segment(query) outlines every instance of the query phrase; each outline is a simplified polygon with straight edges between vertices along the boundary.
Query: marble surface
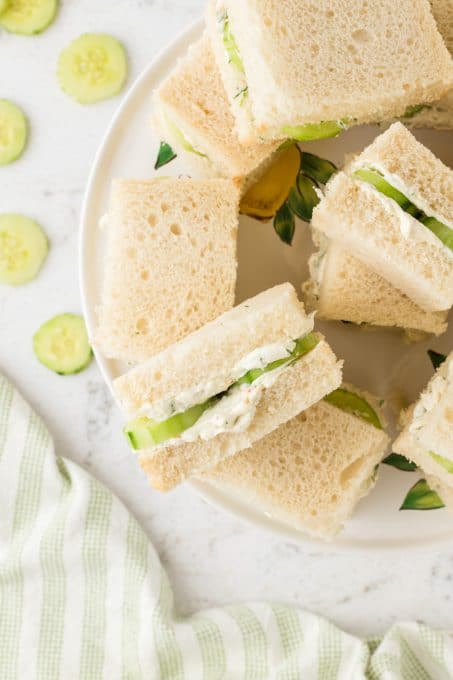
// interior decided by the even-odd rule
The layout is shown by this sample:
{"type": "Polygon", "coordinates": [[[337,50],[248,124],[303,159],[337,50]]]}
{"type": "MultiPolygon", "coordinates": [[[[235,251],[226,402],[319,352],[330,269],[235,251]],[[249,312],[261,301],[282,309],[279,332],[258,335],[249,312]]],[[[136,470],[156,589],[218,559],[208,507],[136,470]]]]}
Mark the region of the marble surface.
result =
{"type": "Polygon", "coordinates": [[[203,12],[203,0],[66,0],[54,25],[42,35],[31,39],[0,33],[0,97],[14,100],[26,110],[31,124],[30,144],[21,161],[0,169],[0,212],[23,212],[38,219],[45,227],[51,242],[51,252],[42,274],[30,285],[15,289],[0,287],[0,369],[14,381],[46,421],[54,436],[58,452],[80,463],[114,490],[133,511],[157,548],[173,583],[178,611],[185,613],[212,605],[265,598],[294,603],[324,615],[351,632],[362,635],[379,634],[396,620],[417,619],[438,627],[453,628],[453,543],[450,551],[395,555],[337,554],[334,546],[327,552],[288,543],[253,528],[207,505],[185,486],[165,496],[150,490],[120,434],[121,420],[94,363],[80,375],[60,378],[41,366],[34,357],[31,342],[34,331],[49,317],[64,311],[80,312],[77,272],[78,221],[86,178],[101,136],[118,103],[118,98],[84,109],[61,93],[55,78],[57,54],[73,37],[88,31],[108,32],[123,40],[130,58],[130,83],[162,47],[203,12]]]}

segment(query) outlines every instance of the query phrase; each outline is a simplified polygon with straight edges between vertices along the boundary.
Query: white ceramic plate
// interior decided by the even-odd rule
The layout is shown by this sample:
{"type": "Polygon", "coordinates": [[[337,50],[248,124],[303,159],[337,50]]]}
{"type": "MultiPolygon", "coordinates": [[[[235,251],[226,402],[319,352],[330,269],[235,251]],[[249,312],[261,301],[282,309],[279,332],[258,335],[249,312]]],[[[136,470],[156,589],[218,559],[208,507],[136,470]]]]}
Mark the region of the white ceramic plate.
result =
{"type": "MultiPolygon", "coordinates": [[[[80,274],[84,310],[90,335],[95,325],[95,309],[100,299],[105,235],[98,227],[100,217],[106,212],[110,182],[115,177],[151,178],[159,141],[150,128],[151,92],[185,52],[189,44],[201,35],[202,25],[198,23],[183,34],[147,68],[128,93],[107,131],[96,158],[87,187],[81,225],[80,274]]],[[[433,372],[426,351],[431,348],[446,352],[453,347],[453,324],[447,334],[440,339],[413,345],[405,344],[400,333],[382,330],[364,331],[339,323],[319,323],[318,327],[326,336],[338,356],[345,359],[345,379],[388,399],[394,416],[402,402],[407,403],[415,398],[433,372]]],[[[346,529],[335,541],[335,548],[375,550],[388,550],[438,547],[453,539],[453,517],[444,510],[399,512],[398,509],[408,490],[420,475],[416,473],[405,473],[383,465],[376,489],[361,503],[346,529]]],[[[282,244],[274,232],[271,223],[265,224],[241,217],[239,246],[238,302],[277,283],[289,280],[298,288],[307,275],[307,258],[312,249],[308,225],[299,222],[292,248],[282,244]]],[[[244,503],[203,483],[190,481],[191,486],[208,501],[287,539],[322,545],[283,525],[244,503]]],[[[360,127],[344,133],[338,138],[310,144],[307,149],[338,163],[342,162],[344,154],[360,150],[378,134],[378,127],[360,127]]],[[[446,163],[453,165],[453,134],[422,131],[416,135],[446,163]]],[[[96,351],[96,358],[105,379],[110,387],[113,379],[126,370],[119,362],[108,360],[96,351]]],[[[175,161],[163,169],[164,174],[185,172],[175,161]]]]}

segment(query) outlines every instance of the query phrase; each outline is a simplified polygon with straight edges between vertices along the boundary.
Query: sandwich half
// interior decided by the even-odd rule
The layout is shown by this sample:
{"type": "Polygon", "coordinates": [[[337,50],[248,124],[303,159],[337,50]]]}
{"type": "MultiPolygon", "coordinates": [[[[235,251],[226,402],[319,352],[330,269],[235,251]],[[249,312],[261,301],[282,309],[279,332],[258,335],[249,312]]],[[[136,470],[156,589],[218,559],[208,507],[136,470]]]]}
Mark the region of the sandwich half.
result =
{"type": "Polygon", "coordinates": [[[390,439],[382,428],[383,422],[377,399],[349,385],[345,385],[257,442],[253,447],[225,460],[202,475],[203,479],[259,507],[264,513],[305,533],[328,540],[334,537],[343,527],[358,502],[374,485],[377,475],[376,467],[384,456],[390,439]]]}
{"type": "Polygon", "coordinates": [[[403,115],[407,107],[436,101],[453,86],[453,69],[451,57],[438,30],[427,0],[406,0],[396,3],[391,0],[365,3],[361,0],[328,0],[287,2],[280,0],[209,0],[207,24],[214,51],[236,121],[240,140],[246,144],[262,139],[279,139],[283,136],[303,141],[336,135],[344,128],[357,123],[385,120],[403,115]]]}
{"type": "Polygon", "coordinates": [[[348,253],[343,247],[332,241],[320,238],[321,248],[309,258],[310,279],[303,285],[305,303],[308,310],[317,312],[317,318],[351,322],[357,324],[366,324],[385,327],[396,327],[407,330],[439,335],[447,330],[447,312],[432,312],[421,309],[406,295],[393,286],[385,279],[359,260],[348,253]]]}
{"type": "Polygon", "coordinates": [[[425,147],[417,141],[401,123],[395,123],[350,163],[343,172],[336,174],[327,185],[325,195],[313,211],[312,226],[402,292],[418,306],[427,311],[446,311],[453,305],[453,170],[447,167],[425,147]]]}
{"type": "Polygon", "coordinates": [[[201,181],[173,178],[158,178],[149,180],[120,180],[113,183],[108,211],[104,220],[107,237],[103,287],[94,342],[107,357],[130,362],[143,361],[232,307],[234,303],[237,261],[236,255],[239,192],[233,181],[218,179],[201,181]]]}
{"type": "Polygon", "coordinates": [[[417,464],[419,468],[435,482],[436,491],[443,486],[453,492],[453,351],[437,370],[415,404],[408,409],[403,415],[404,428],[393,445],[393,450],[405,456],[417,464]]]}
{"type": "Polygon", "coordinates": [[[225,91],[214,57],[209,38],[205,34],[199,41],[190,47],[186,55],[156,90],[153,95],[153,116],[152,121],[161,138],[166,141],[183,160],[194,176],[201,177],[220,176],[234,179],[240,182],[267,162],[280,143],[257,143],[247,148],[242,147],[234,129],[234,120],[225,91]]]}
{"type": "MultiPolygon", "coordinates": [[[[404,122],[408,125],[415,127],[427,127],[441,129],[453,129],[453,88],[451,88],[444,97],[437,101],[427,105],[416,106],[406,112],[404,118],[404,122]]],[[[451,55],[453,55],[453,8],[451,0],[430,0],[432,11],[438,27],[438,29],[444,40],[445,44],[451,55]]]]}
{"type": "Polygon", "coordinates": [[[313,316],[307,316],[291,284],[282,284],[251,298],[114,381],[114,389],[128,420],[125,432],[153,486],[160,490],[168,490],[186,478],[197,474],[248,447],[338,387],[341,382],[342,367],[321,335],[313,331],[313,316]]]}

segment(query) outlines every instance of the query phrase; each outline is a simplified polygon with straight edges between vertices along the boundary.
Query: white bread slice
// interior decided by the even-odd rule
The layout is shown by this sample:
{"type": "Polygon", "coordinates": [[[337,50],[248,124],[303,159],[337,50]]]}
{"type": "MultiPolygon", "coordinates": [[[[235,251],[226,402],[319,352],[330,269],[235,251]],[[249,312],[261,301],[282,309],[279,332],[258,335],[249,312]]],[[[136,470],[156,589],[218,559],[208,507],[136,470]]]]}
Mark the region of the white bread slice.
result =
{"type": "Polygon", "coordinates": [[[269,158],[278,147],[279,143],[258,143],[247,148],[242,147],[234,130],[234,120],[225,91],[214,57],[208,36],[204,35],[199,41],[190,47],[187,54],[153,94],[154,108],[153,122],[161,135],[183,159],[185,163],[196,177],[215,176],[230,177],[240,182],[269,158]],[[168,118],[178,127],[197,150],[203,153],[206,157],[185,150],[175,136],[168,124],[168,118]]]}
{"type": "Polygon", "coordinates": [[[444,485],[453,489],[453,473],[448,470],[436,460],[436,455],[442,457],[453,464],[453,351],[444,363],[438,368],[417,402],[408,409],[403,415],[404,428],[393,445],[393,450],[414,461],[425,473],[435,476],[444,485]]]}
{"type": "Polygon", "coordinates": [[[217,179],[202,181],[173,178],[159,178],[148,180],[120,180],[113,183],[107,219],[107,249],[105,261],[103,289],[94,342],[107,357],[133,362],[144,360],[216,317],[234,304],[237,260],[236,255],[239,191],[232,181],[217,179]]]}
{"type": "Polygon", "coordinates": [[[306,307],[309,311],[317,310],[317,318],[348,321],[358,324],[364,323],[379,326],[392,326],[439,335],[447,330],[447,312],[431,312],[423,310],[404,294],[375,272],[334,242],[330,242],[325,248],[310,257],[310,269],[313,277],[303,284],[303,288],[306,307]],[[314,265],[321,260],[318,275],[314,265]]]}
{"type": "Polygon", "coordinates": [[[363,182],[356,181],[341,171],[328,182],[325,195],[313,212],[312,227],[334,241],[409,297],[416,304],[427,311],[440,311],[449,309],[453,303],[453,253],[423,225],[402,210],[397,203],[363,182]],[[405,236],[407,226],[411,231],[409,237],[405,236]]]}
{"type": "Polygon", "coordinates": [[[230,385],[232,367],[256,348],[275,343],[286,343],[304,335],[313,328],[313,319],[305,314],[304,306],[298,299],[295,289],[291,284],[285,283],[273,287],[238,305],[178,342],[170,346],[114,381],[114,389],[127,415],[133,418],[144,403],[154,403],[168,397],[174,397],[187,390],[221,377],[224,382],[219,384],[219,392],[230,385]]]}
{"type": "Polygon", "coordinates": [[[344,170],[349,174],[361,167],[371,167],[380,171],[394,187],[398,189],[421,210],[431,217],[435,217],[444,223],[453,227],[453,170],[440,161],[427,147],[420,143],[408,129],[401,122],[396,122],[380,135],[354,159],[344,170]]]}
{"type": "Polygon", "coordinates": [[[214,466],[224,459],[245,449],[321,399],[340,385],[342,377],[342,362],[338,362],[331,349],[325,341],[321,340],[315,348],[281,373],[276,382],[262,393],[255,416],[250,425],[245,431],[239,432],[223,433],[207,441],[201,440],[151,452],[143,452],[140,458],[140,463],[153,487],[161,491],[169,490],[188,477],[197,475],[214,466]]]}
{"type": "Polygon", "coordinates": [[[259,138],[274,139],[280,137],[282,125],[295,126],[310,122],[349,119],[350,123],[367,122],[401,116],[408,106],[434,101],[443,96],[453,85],[453,69],[451,57],[438,31],[427,0],[415,0],[395,3],[391,0],[365,3],[361,0],[319,0],[316,4],[309,0],[225,0],[221,2],[211,0],[208,25],[226,87],[231,103],[236,92],[228,88],[227,57],[219,46],[222,35],[212,18],[215,13],[221,14],[225,9],[244,65],[253,117],[247,128],[245,117],[239,130],[240,139],[247,143],[259,138]]]}
{"type": "MultiPolygon", "coordinates": [[[[385,454],[389,439],[386,433],[367,423],[362,419],[324,401],[320,401],[259,441],[251,448],[225,460],[216,467],[203,474],[202,478],[220,488],[224,488],[257,505],[263,512],[305,533],[328,540],[337,534],[351,515],[357,503],[373,487],[375,466],[379,464],[385,454]]],[[[360,394],[360,390],[347,386],[353,391],[360,394]]]]}
{"type": "MultiPolygon", "coordinates": [[[[453,87],[444,97],[423,109],[413,117],[408,119],[404,119],[405,124],[414,127],[427,127],[441,129],[453,129],[453,87]]],[[[438,29],[443,38],[445,44],[451,55],[453,55],[453,9],[451,0],[430,0],[432,11],[437,24],[438,29]]]]}

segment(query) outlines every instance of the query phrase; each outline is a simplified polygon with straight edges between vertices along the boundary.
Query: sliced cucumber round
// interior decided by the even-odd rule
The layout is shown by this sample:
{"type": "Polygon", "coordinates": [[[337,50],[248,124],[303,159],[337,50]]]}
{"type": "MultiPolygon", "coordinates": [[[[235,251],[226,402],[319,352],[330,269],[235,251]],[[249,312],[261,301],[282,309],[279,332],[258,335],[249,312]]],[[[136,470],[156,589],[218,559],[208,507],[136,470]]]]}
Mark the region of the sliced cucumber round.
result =
{"type": "Polygon", "coordinates": [[[83,34],[70,43],[60,54],[57,72],[59,82],[63,91],[81,104],[91,104],[112,97],[120,92],[126,80],[127,74],[127,61],[125,51],[121,43],[111,36],[104,34],[83,34]]]}
{"type": "Polygon", "coordinates": [[[61,375],[66,375],[78,373],[88,366],[92,358],[92,352],[89,342],[85,324],[83,318],[74,314],[67,313],[56,316],[43,324],[35,334],[33,338],[33,349],[39,361],[48,368],[61,375]]]}
{"type": "Polygon", "coordinates": [[[6,165],[18,159],[22,154],[26,144],[28,133],[28,127],[26,117],[20,108],[8,100],[0,99],[0,165],[6,165]]]}
{"type": "Polygon", "coordinates": [[[20,285],[28,282],[35,278],[42,266],[48,252],[48,241],[42,229],[34,220],[19,214],[0,214],[0,283],[12,285],[20,285]]]}
{"type": "Polygon", "coordinates": [[[0,25],[9,32],[25,35],[32,35],[40,33],[46,29],[53,21],[56,15],[58,7],[58,0],[9,0],[7,9],[0,15],[0,25]]]}

